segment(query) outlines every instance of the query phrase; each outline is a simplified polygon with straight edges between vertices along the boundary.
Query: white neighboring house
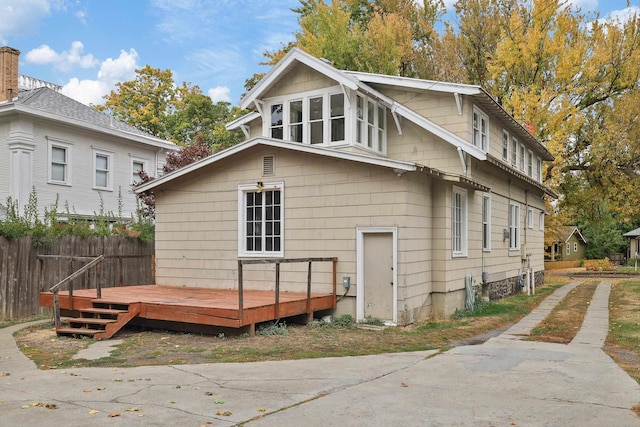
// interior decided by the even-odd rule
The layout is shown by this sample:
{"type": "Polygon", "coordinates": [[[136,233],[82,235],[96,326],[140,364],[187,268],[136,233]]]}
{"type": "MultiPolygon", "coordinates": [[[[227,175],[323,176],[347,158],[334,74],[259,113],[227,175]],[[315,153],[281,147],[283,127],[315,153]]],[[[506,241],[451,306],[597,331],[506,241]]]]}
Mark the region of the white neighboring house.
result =
{"type": "Polygon", "coordinates": [[[140,179],[138,173],[141,169],[154,178],[160,175],[168,152],[179,149],[175,144],[152,136],[59,93],[60,87],[18,74],[19,51],[9,47],[0,47],[0,220],[6,213],[6,201],[9,196],[22,210],[34,187],[36,192],[40,214],[58,199],[58,212],[64,215],[68,206],[71,214],[87,218],[99,213],[102,201],[104,212],[129,220],[137,209],[136,199],[131,186],[140,179]]]}

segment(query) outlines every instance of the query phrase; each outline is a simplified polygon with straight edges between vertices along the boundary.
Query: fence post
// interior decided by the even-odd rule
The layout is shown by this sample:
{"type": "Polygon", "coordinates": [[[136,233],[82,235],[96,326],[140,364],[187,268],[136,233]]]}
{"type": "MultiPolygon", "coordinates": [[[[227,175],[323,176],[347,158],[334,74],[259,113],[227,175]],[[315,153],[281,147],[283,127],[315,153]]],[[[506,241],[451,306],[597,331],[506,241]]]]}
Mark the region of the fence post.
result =
{"type": "Polygon", "coordinates": [[[280,282],[280,262],[276,262],[276,274],[275,295],[275,319],[279,319],[279,304],[280,282]]]}

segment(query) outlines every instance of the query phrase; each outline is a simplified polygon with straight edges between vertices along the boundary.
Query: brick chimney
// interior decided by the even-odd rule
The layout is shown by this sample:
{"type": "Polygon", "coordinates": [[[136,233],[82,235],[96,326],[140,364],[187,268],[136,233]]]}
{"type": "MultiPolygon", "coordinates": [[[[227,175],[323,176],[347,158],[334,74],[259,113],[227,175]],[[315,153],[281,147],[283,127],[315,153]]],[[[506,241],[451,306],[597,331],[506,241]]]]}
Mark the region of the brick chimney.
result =
{"type": "Polygon", "coordinates": [[[4,47],[0,47],[0,102],[9,101],[18,96],[18,85],[19,81],[18,74],[18,59],[20,54],[19,50],[6,46],[4,47]]]}

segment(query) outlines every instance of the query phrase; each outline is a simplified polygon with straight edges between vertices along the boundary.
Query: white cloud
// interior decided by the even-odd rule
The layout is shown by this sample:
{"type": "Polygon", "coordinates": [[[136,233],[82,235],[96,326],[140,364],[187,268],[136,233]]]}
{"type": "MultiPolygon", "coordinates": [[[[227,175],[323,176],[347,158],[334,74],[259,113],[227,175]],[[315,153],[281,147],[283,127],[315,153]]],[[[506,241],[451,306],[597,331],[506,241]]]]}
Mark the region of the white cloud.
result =
{"type": "Polygon", "coordinates": [[[102,62],[100,69],[97,74],[97,80],[71,78],[68,83],[63,86],[62,93],[78,101],[88,105],[91,104],[97,105],[105,103],[102,97],[114,89],[117,82],[128,81],[135,78],[135,70],[140,67],[137,65],[138,55],[134,49],[130,49],[129,52],[122,50],[118,58],[109,58],[102,62]]]}
{"type": "Polygon", "coordinates": [[[640,16],[640,7],[636,6],[632,6],[621,10],[616,10],[612,11],[603,18],[608,21],[614,21],[623,24],[630,20],[635,15],[640,16]]]}
{"type": "Polygon", "coordinates": [[[39,24],[43,19],[50,15],[52,10],[66,10],[68,5],[71,0],[0,0],[0,41],[3,45],[7,43],[6,38],[9,37],[31,34],[36,32],[39,24]]]}
{"type": "Polygon", "coordinates": [[[231,102],[230,91],[229,87],[223,86],[219,86],[214,88],[209,89],[207,93],[212,100],[214,104],[220,101],[231,102]]]}
{"type": "Polygon", "coordinates": [[[9,36],[23,35],[33,33],[39,22],[51,13],[51,6],[48,0],[3,0],[0,4],[0,38],[5,38],[9,36]]]}
{"type": "Polygon", "coordinates": [[[111,88],[104,82],[97,80],[80,80],[74,77],[70,79],[68,83],[63,86],[62,93],[67,96],[75,100],[87,105],[91,104],[96,105],[104,103],[102,96],[110,92],[111,88]]]}
{"type": "Polygon", "coordinates": [[[25,58],[27,63],[42,65],[52,65],[57,69],[64,71],[68,71],[77,66],[81,68],[91,68],[96,66],[99,61],[91,54],[83,55],[84,46],[82,42],[78,41],[72,42],[70,50],[58,53],[47,45],[43,45],[26,53],[25,58]]]}
{"type": "Polygon", "coordinates": [[[598,0],[569,0],[568,3],[575,8],[580,8],[583,12],[594,11],[598,9],[598,0]]]}

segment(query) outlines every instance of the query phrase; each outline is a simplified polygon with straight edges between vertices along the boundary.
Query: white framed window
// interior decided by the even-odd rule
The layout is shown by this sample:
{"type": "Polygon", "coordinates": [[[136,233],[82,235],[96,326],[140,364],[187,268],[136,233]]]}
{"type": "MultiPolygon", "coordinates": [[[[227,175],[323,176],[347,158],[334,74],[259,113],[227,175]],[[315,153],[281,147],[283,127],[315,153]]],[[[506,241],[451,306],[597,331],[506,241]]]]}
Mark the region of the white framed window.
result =
{"type": "Polygon", "coordinates": [[[284,139],[284,122],[283,118],[284,112],[284,104],[280,103],[277,103],[270,106],[270,123],[269,127],[270,131],[269,134],[271,138],[278,139],[284,139]]]}
{"type": "Polygon", "coordinates": [[[113,167],[112,163],[113,157],[113,153],[108,151],[93,149],[93,167],[94,171],[93,178],[93,188],[103,190],[112,190],[112,175],[113,167]]]}
{"type": "Polygon", "coordinates": [[[541,182],[542,180],[542,159],[541,161],[540,157],[536,157],[535,177],[536,181],[541,182]]]}
{"type": "Polygon", "coordinates": [[[578,243],[576,242],[574,242],[574,252],[577,252],[578,250],[578,243]]]}
{"type": "Polygon", "coordinates": [[[473,145],[477,147],[486,152],[488,147],[489,129],[489,123],[488,116],[474,106],[473,111],[473,145]]]}
{"type": "Polygon", "coordinates": [[[525,171],[525,148],[523,144],[520,145],[519,156],[519,167],[521,171],[525,171]]]}
{"type": "Polygon", "coordinates": [[[531,179],[533,176],[533,155],[532,151],[528,151],[527,154],[527,174],[531,179]]]}
{"type": "Polygon", "coordinates": [[[284,253],[284,183],[260,183],[238,186],[238,256],[282,257],[284,253]]]}
{"type": "Polygon", "coordinates": [[[502,160],[508,162],[509,160],[509,145],[510,137],[509,133],[505,130],[503,130],[503,134],[502,155],[502,160]]]}
{"type": "Polygon", "coordinates": [[[334,142],[345,141],[345,118],[344,93],[330,94],[330,141],[334,142]]]}
{"type": "Polygon", "coordinates": [[[312,144],[324,144],[324,119],[323,121],[324,113],[324,100],[323,96],[308,98],[308,112],[309,118],[308,122],[309,136],[308,141],[312,144]]]}
{"type": "Polygon", "coordinates": [[[356,124],[355,135],[355,139],[356,143],[366,148],[377,152],[384,153],[386,149],[386,108],[375,101],[362,95],[356,95],[355,124],[356,124]]]}
{"type": "Polygon", "coordinates": [[[71,161],[72,147],[71,143],[67,143],[50,138],[48,138],[48,154],[49,158],[48,165],[48,183],[55,184],[71,185],[71,161]]]}
{"type": "Polygon", "coordinates": [[[347,119],[344,93],[338,88],[329,88],[331,89],[316,90],[298,94],[293,97],[279,97],[271,99],[265,106],[265,114],[269,114],[269,119],[264,121],[264,134],[272,138],[308,144],[327,145],[343,143],[345,139],[347,119]]]}
{"type": "Polygon", "coordinates": [[[518,149],[519,145],[517,139],[514,137],[512,137],[511,142],[511,163],[512,167],[516,168],[518,163],[518,149]]]}
{"type": "Polygon", "coordinates": [[[539,229],[540,231],[544,231],[545,219],[545,212],[543,211],[542,210],[539,214],[539,229]]]}
{"type": "Polygon", "coordinates": [[[140,176],[140,172],[149,172],[148,165],[148,161],[149,160],[132,156],[130,157],[131,161],[130,169],[131,173],[131,184],[134,185],[138,184],[143,180],[140,176]]]}
{"type": "Polygon", "coordinates": [[[289,140],[296,142],[303,142],[303,113],[302,100],[289,101],[289,140]]]}
{"type": "Polygon", "coordinates": [[[455,187],[454,186],[452,194],[452,248],[453,256],[467,256],[467,194],[466,190],[455,187]]]}
{"type": "Polygon", "coordinates": [[[520,206],[517,202],[509,201],[509,250],[519,250],[520,240],[520,206]]]}
{"type": "Polygon", "coordinates": [[[527,228],[529,229],[533,229],[533,208],[528,208],[527,215],[527,228]]]}
{"type": "Polygon", "coordinates": [[[566,254],[569,255],[570,255],[571,251],[571,247],[570,243],[567,243],[566,246],[566,254]]]}
{"type": "Polygon", "coordinates": [[[489,193],[483,193],[482,204],[482,233],[483,251],[491,251],[491,198],[489,193]]]}

